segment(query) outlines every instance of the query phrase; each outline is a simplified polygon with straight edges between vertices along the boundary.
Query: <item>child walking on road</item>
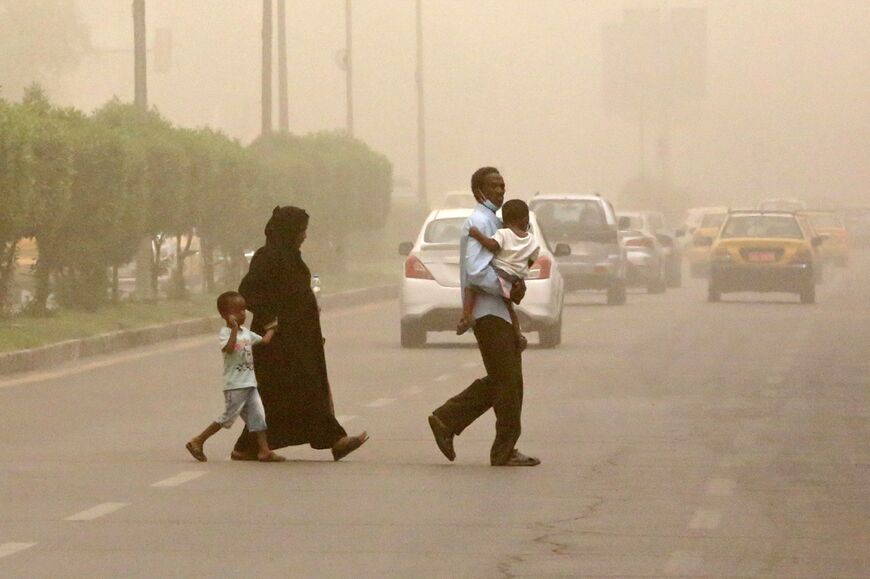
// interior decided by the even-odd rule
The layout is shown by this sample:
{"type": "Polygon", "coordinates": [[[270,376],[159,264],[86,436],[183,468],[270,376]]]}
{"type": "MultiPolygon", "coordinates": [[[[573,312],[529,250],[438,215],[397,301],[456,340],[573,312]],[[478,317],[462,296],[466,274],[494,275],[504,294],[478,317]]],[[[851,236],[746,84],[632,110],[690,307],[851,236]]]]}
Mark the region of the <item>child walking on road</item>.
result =
{"type": "MultiPolygon", "coordinates": [[[[485,248],[494,254],[492,265],[499,277],[518,343],[524,345],[525,339],[522,335],[518,318],[510,299],[510,293],[513,283],[528,276],[530,267],[536,260],[540,252],[540,248],[534,236],[529,231],[529,207],[523,200],[514,199],[506,202],[502,208],[502,213],[504,228],[497,230],[492,238],[485,236],[475,227],[470,227],[469,236],[481,243],[485,248]]],[[[475,325],[473,314],[476,297],[476,291],[472,286],[465,290],[463,298],[463,314],[457,326],[457,334],[462,334],[475,325]]]]}
{"type": "Polygon", "coordinates": [[[219,332],[219,339],[224,361],[224,385],[225,411],[200,434],[186,443],[186,448],[195,459],[202,462],[208,461],[203,449],[206,440],[223,428],[229,429],[240,415],[250,431],[256,435],[258,446],[257,459],[262,462],[282,462],[286,459],[270,450],[267,441],[267,428],[264,408],[258,392],[253,363],[252,346],[259,344],[269,344],[274,334],[275,328],[268,329],[263,338],[243,326],[246,318],[246,301],[238,292],[230,291],[220,295],[217,300],[217,309],[227,325],[219,332]]]}

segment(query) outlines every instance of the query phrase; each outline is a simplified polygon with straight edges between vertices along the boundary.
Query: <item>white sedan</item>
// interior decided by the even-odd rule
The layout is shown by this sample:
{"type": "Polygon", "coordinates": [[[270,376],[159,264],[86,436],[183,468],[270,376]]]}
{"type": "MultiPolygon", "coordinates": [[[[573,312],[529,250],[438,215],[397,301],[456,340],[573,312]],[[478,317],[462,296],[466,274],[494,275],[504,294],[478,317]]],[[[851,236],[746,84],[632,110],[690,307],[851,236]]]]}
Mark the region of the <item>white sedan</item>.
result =
{"type": "MultiPolygon", "coordinates": [[[[416,241],[402,243],[399,248],[400,253],[407,256],[401,288],[401,343],[403,347],[418,347],[424,345],[429,331],[454,331],[461,314],[460,265],[459,244],[464,224],[474,210],[465,208],[433,210],[425,221],[416,241]]],[[[551,250],[541,235],[534,213],[530,213],[530,232],[535,235],[541,247],[539,258],[531,268],[526,282],[527,292],[517,311],[523,331],[538,331],[542,347],[555,347],[561,343],[562,314],[564,294],[564,282],[554,258],[554,252],[559,255],[570,253],[570,247],[560,244],[551,250]]]]}

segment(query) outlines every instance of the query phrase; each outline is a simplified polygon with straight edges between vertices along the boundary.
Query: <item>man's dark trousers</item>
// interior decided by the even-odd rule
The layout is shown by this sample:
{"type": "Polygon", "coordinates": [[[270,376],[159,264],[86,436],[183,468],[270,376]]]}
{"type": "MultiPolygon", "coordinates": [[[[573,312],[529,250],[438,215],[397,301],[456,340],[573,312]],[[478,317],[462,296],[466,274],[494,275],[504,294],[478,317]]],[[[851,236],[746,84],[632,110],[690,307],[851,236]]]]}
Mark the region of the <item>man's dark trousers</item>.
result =
{"type": "Polygon", "coordinates": [[[491,407],[496,416],[496,435],[491,451],[491,465],[501,465],[508,461],[521,434],[521,419],[523,388],[521,353],[518,349],[515,332],[511,324],[497,316],[485,316],[475,321],[474,332],[487,374],[484,378],[476,380],[462,392],[449,400],[433,413],[454,433],[458,435],[491,407]]]}

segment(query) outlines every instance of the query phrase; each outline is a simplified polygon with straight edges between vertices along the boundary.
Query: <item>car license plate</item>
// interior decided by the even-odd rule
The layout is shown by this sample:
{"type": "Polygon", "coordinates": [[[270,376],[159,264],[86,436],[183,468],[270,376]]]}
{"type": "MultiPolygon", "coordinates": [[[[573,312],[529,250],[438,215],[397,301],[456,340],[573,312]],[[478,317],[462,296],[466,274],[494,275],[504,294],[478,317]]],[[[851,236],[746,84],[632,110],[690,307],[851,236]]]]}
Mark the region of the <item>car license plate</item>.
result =
{"type": "Polygon", "coordinates": [[[776,257],[774,252],[751,252],[748,256],[748,260],[752,262],[761,263],[767,263],[776,261],[776,257]]]}

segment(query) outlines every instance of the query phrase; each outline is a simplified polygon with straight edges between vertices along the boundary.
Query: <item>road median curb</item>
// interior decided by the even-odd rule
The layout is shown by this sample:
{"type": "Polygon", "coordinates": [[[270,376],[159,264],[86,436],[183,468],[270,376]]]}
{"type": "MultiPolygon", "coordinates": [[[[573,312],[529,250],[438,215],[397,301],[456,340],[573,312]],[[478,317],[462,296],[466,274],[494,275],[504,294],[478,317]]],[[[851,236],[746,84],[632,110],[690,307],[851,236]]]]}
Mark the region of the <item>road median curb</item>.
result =
{"type": "MultiPolygon", "coordinates": [[[[69,340],[37,348],[10,352],[0,353],[0,376],[45,369],[88,357],[113,353],[159,342],[205,334],[219,329],[222,320],[216,316],[201,317],[164,324],[106,333],[79,339],[69,340]]],[[[398,285],[391,285],[349,291],[323,296],[320,304],[324,310],[346,308],[398,297],[398,285]]]]}

